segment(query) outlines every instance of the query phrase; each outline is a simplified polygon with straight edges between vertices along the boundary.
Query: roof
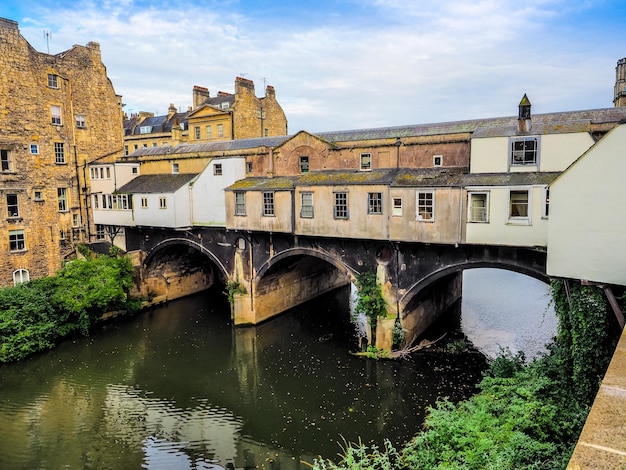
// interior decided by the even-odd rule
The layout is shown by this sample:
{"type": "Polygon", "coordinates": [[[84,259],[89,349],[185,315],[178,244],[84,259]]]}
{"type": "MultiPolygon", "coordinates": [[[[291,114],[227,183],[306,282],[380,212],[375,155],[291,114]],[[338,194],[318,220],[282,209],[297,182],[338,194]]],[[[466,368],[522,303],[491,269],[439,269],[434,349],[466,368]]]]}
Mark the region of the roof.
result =
{"type": "Polygon", "coordinates": [[[132,194],[139,193],[173,193],[195,178],[199,173],[191,174],[164,174],[142,175],[135,178],[118,189],[116,193],[132,194]]]}
{"type": "Polygon", "coordinates": [[[393,188],[412,187],[452,187],[497,186],[546,185],[551,183],[561,172],[526,172],[504,173],[470,174],[467,167],[443,168],[422,168],[410,169],[406,168],[366,171],[351,170],[313,171],[300,176],[274,178],[252,177],[241,180],[226,188],[227,191],[248,191],[291,190],[297,187],[308,186],[327,186],[386,185],[393,188]]]}

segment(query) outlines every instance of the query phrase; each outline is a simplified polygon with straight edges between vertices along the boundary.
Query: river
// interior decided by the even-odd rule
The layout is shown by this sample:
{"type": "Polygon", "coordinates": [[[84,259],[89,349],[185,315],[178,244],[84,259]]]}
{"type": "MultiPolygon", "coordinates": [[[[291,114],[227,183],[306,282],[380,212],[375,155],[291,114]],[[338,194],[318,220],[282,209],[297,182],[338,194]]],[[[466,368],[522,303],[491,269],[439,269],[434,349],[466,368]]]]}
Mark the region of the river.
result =
{"type": "MultiPolygon", "coordinates": [[[[473,352],[458,355],[424,352],[399,362],[364,360],[348,353],[355,348],[349,321],[349,295],[344,288],[257,327],[231,328],[228,306],[220,292],[210,291],[166,304],[132,318],[108,324],[88,337],[69,340],[52,350],[20,363],[0,366],[0,469],[136,469],[209,469],[230,468],[305,469],[319,455],[335,459],[345,441],[382,444],[385,437],[399,445],[420,430],[427,408],[442,396],[457,401],[472,394],[485,366],[484,354],[473,352]]],[[[495,295],[474,285],[470,275],[465,283],[461,328],[475,344],[481,342],[479,329],[488,322],[488,345],[517,346],[512,330],[485,318],[486,298],[495,295]]],[[[543,320],[540,333],[550,337],[545,304],[532,312],[517,313],[518,301],[508,316],[528,325],[531,315],[543,320]]],[[[541,299],[545,285],[526,287],[526,298],[541,299]]],[[[509,307],[507,301],[496,305],[497,316],[509,307]]],[[[507,279],[500,274],[487,281],[489,285],[507,279]]],[[[504,284],[519,281],[515,276],[504,284]]]]}

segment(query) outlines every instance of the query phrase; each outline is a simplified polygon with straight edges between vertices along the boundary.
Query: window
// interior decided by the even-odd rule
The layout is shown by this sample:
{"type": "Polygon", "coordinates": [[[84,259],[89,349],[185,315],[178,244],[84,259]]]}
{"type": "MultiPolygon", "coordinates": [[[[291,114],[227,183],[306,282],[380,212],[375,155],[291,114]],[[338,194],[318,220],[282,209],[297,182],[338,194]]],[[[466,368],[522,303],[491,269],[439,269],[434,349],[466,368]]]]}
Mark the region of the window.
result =
{"type": "Polygon", "coordinates": [[[25,269],[19,269],[13,272],[13,278],[14,284],[15,286],[29,282],[29,271],[25,269]]]}
{"type": "Polygon", "coordinates": [[[348,219],[348,192],[335,192],[334,214],[334,218],[339,219],[348,219]]]}
{"type": "Polygon", "coordinates": [[[67,188],[59,188],[57,189],[58,201],[58,210],[61,212],[66,212],[68,209],[67,192],[67,188]]]}
{"type": "Polygon", "coordinates": [[[245,204],[245,193],[243,192],[235,192],[235,215],[238,216],[244,216],[246,215],[245,204]]]}
{"type": "Polygon", "coordinates": [[[529,190],[511,190],[509,196],[510,201],[509,206],[509,217],[512,219],[528,219],[529,195],[529,190]]]}
{"type": "Polygon", "coordinates": [[[382,193],[378,192],[373,193],[368,193],[368,214],[382,214],[382,193]]]}
{"type": "Polygon", "coordinates": [[[207,125],[206,128],[206,138],[208,139],[212,139],[212,127],[211,125],[207,125]]]}
{"type": "Polygon", "coordinates": [[[195,135],[195,139],[198,140],[201,138],[201,130],[199,126],[196,126],[194,129],[195,135]]]}
{"type": "Polygon", "coordinates": [[[5,149],[0,149],[0,156],[1,168],[3,172],[12,172],[13,170],[13,161],[12,156],[10,151],[5,149]]]}
{"type": "Polygon", "coordinates": [[[137,167],[132,167],[131,173],[134,174],[138,174],[139,172],[139,168],[137,167]]]}
{"type": "Polygon", "coordinates": [[[78,128],[86,129],[86,115],[82,114],[78,114],[75,116],[76,126],[78,128]]]}
{"type": "Polygon", "coordinates": [[[125,145],[124,148],[124,155],[127,155],[125,156],[129,155],[129,150],[128,145],[125,145]]]}
{"type": "Polygon", "coordinates": [[[265,137],[269,136],[269,130],[270,129],[266,128],[264,130],[264,135],[265,137]]]}
{"type": "Polygon", "coordinates": [[[125,210],[132,209],[132,200],[130,195],[126,194],[116,194],[108,197],[112,198],[109,208],[115,210],[125,210]]]}
{"type": "Polygon", "coordinates": [[[78,214],[73,214],[72,217],[72,223],[73,227],[79,227],[80,225],[80,215],[78,214]]]}
{"type": "Polygon", "coordinates": [[[147,134],[151,133],[152,127],[150,126],[140,126],[140,134],[147,134]]]}
{"type": "Polygon", "coordinates": [[[43,198],[42,191],[39,190],[35,190],[34,193],[34,200],[37,201],[43,201],[43,198]]]}
{"type": "Polygon", "coordinates": [[[148,208],[148,198],[146,197],[141,197],[140,201],[141,203],[141,208],[148,208]]]}
{"type": "Polygon", "coordinates": [[[64,164],[66,163],[64,151],[64,143],[60,142],[55,142],[54,145],[55,159],[55,163],[60,164],[64,164]]]}
{"type": "Polygon", "coordinates": [[[9,230],[9,244],[11,252],[21,251],[25,251],[25,241],[24,230],[9,230]]]}
{"type": "Polygon", "coordinates": [[[314,218],[313,196],[313,192],[302,192],[301,195],[301,205],[300,218],[314,218]]]}
{"type": "Polygon", "coordinates": [[[253,162],[248,162],[247,161],[246,166],[247,173],[252,173],[253,171],[253,162]]]}
{"type": "Polygon", "coordinates": [[[54,125],[62,125],[61,112],[61,107],[59,106],[53,105],[49,108],[51,109],[51,123],[54,125]]]}
{"type": "Polygon", "coordinates": [[[417,220],[422,221],[434,221],[434,191],[427,191],[425,192],[418,192],[417,201],[417,220]]]}
{"type": "Polygon", "coordinates": [[[213,167],[214,172],[213,170],[214,175],[219,176],[223,175],[222,174],[222,164],[220,163],[215,163],[213,167]]]}
{"type": "Polygon", "coordinates": [[[217,125],[218,137],[223,137],[224,133],[223,132],[223,124],[219,124],[217,125]]]}
{"type": "Polygon", "coordinates": [[[58,83],[58,75],[54,74],[48,74],[48,87],[57,89],[59,88],[58,83]]]}
{"type": "Polygon", "coordinates": [[[538,137],[525,137],[523,138],[511,138],[511,165],[537,165],[538,141],[538,137]]]}
{"type": "Polygon", "coordinates": [[[104,240],[105,238],[105,225],[100,224],[96,224],[96,239],[99,240],[104,240]]]}
{"type": "Polygon", "coordinates": [[[365,153],[360,155],[360,168],[362,171],[366,171],[371,170],[371,154],[369,153],[365,153]]]}
{"type": "Polygon", "coordinates": [[[177,163],[172,163],[172,174],[178,174],[179,172],[179,164],[177,163]]]}
{"type": "Polygon", "coordinates": [[[433,158],[433,165],[434,167],[438,167],[442,166],[443,162],[443,156],[441,155],[434,155],[433,158]]]}
{"type": "Polygon", "coordinates": [[[38,144],[30,144],[30,153],[35,155],[39,154],[39,148],[38,144]]]}
{"type": "Polygon", "coordinates": [[[99,200],[98,195],[94,195],[93,198],[93,208],[95,209],[99,209],[99,200]]]}
{"type": "Polygon", "coordinates": [[[18,196],[17,194],[6,194],[6,198],[8,213],[8,218],[15,218],[19,217],[19,213],[18,196]]]}
{"type": "Polygon", "coordinates": [[[134,144],[134,149],[135,151],[138,150],[138,144],[134,144]]]}
{"type": "Polygon", "coordinates": [[[550,191],[549,187],[544,187],[543,193],[544,197],[544,202],[542,218],[548,218],[549,216],[549,191],[550,191]]]}
{"type": "Polygon", "coordinates": [[[489,192],[469,192],[469,201],[468,206],[469,208],[468,221],[476,223],[486,223],[489,221],[488,216],[489,197],[489,192]]]}
{"type": "Polygon", "coordinates": [[[263,195],[263,215],[266,216],[273,216],[275,215],[274,210],[274,193],[272,192],[264,192],[263,195]]]}
{"type": "Polygon", "coordinates": [[[309,171],[309,157],[307,156],[301,156],[300,155],[299,160],[300,173],[308,173],[309,171]]]}
{"type": "Polygon", "coordinates": [[[396,197],[394,197],[392,203],[392,216],[402,216],[402,198],[396,197]]]}
{"type": "Polygon", "coordinates": [[[159,200],[159,205],[160,209],[167,209],[167,198],[165,197],[160,197],[159,200]]]}
{"type": "Polygon", "coordinates": [[[222,102],[220,105],[221,109],[228,109],[230,105],[229,102],[222,102]]]}

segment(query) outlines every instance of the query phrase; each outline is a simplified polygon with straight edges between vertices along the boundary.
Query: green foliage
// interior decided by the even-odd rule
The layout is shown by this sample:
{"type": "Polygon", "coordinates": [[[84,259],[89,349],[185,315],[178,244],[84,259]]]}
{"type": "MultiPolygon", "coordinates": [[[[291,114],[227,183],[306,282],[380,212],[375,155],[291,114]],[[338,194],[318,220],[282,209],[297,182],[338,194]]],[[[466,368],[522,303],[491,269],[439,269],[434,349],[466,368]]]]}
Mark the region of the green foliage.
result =
{"type": "Polygon", "coordinates": [[[371,272],[366,272],[357,276],[357,284],[358,294],[357,303],[355,309],[355,314],[362,313],[366,315],[373,330],[376,326],[378,317],[387,315],[386,303],[382,295],[380,287],[377,283],[375,274],[371,272]]]}
{"type": "Polygon", "coordinates": [[[446,349],[449,353],[454,354],[460,354],[468,350],[470,343],[465,339],[461,339],[452,341],[446,345],[446,349]]]}
{"type": "Polygon", "coordinates": [[[602,294],[598,289],[573,284],[567,296],[562,283],[553,283],[553,299],[559,320],[558,335],[546,354],[526,364],[523,353],[512,354],[509,350],[501,350],[500,356],[491,362],[489,371],[479,385],[480,393],[456,405],[444,399],[429,411],[424,430],[398,450],[386,443],[383,451],[358,443],[345,449],[341,461],[337,463],[320,459],[315,461],[314,468],[327,470],[380,469],[501,469],[519,470],[562,469],[566,467],[617,340],[610,332],[612,318],[602,294]]]}
{"type": "Polygon", "coordinates": [[[379,360],[377,359],[390,359],[391,355],[389,351],[384,349],[380,349],[372,345],[368,345],[366,351],[365,355],[367,358],[379,360]]]}
{"type": "Polygon", "coordinates": [[[246,294],[247,290],[244,285],[237,280],[227,281],[226,292],[228,300],[231,305],[234,304],[235,295],[239,294],[240,295],[246,294]]]}
{"type": "Polygon", "coordinates": [[[392,344],[397,347],[403,346],[405,340],[406,332],[401,323],[399,319],[395,320],[392,338],[392,344]]]}
{"type": "Polygon", "coordinates": [[[53,277],[35,280],[20,286],[0,289],[0,362],[7,362],[21,359],[35,352],[52,348],[59,340],[75,332],[88,333],[93,323],[107,311],[121,309],[134,311],[139,308],[139,300],[129,298],[128,293],[132,285],[132,265],[129,259],[106,256],[93,257],[88,253],[88,259],[70,261],[53,277]]]}

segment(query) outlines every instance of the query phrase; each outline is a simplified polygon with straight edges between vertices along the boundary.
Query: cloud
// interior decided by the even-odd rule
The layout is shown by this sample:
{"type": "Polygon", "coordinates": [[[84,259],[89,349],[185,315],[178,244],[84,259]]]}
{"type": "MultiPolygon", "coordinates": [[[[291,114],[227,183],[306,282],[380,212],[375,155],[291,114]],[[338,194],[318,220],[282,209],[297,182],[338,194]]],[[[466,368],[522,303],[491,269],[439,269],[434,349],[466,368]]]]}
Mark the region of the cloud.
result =
{"type": "MultiPolygon", "coordinates": [[[[319,131],[395,125],[515,114],[519,100],[525,92],[544,112],[611,106],[615,61],[625,54],[619,50],[619,28],[605,27],[606,34],[617,37],[597,36],[594,20],[584,14],[598,13],[598,5],[573,4],[560,0],[530,0],[521,3],[502,0],[459,1],[455,0],[375,0],[358,2],[322,0],[314,5],[297,2],[168,2],[144,4],[133,0],[108,0],[104,4],[67,2],[49,10],[36,5],[20,23],[23,35],[39,50],[47,50],[40,31],[45,27],[52,31],[51,53],[91,41],[100,42],[104,62],[116,90],[133,113],[142,110],[164,113],[171,102],[184,110],[191,102],[192,85],[207,86],[214,95],[218,90],[233,91],[235,77],[243,74],[255,82],[257,95],[263,95],[263,84],[275,85],[277,97],[287,115],[292,133],[301,129],[319,131]]],[[[600,2],[602,8],[612,8],[611,2],[600,2]]]]}

